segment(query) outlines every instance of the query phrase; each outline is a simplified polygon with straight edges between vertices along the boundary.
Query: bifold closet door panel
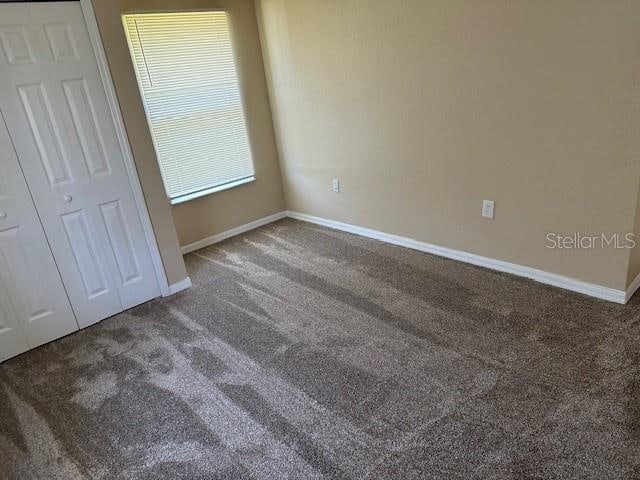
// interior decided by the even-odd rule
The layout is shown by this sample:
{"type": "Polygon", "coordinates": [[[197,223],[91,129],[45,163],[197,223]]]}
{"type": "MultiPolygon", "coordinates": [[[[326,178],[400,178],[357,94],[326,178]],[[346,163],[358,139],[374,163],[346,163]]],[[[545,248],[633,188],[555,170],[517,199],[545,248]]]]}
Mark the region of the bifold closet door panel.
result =
{"type": "Polygon", "coordinates": [[[8,126],[15,143],[19,159],[80,327],[86,326],[157,296],[160,292],[148,247],[127,174],[110,111],[79,2],[47,2],[22,4],[0,4],[0,41],[5,52],[1,67],[0,104],[6,105],[8,126]]]}
{"type": "Polygon", "coordinates": [[[68,334],[78,329],[76,321],[24,179],[2,114],[0,110],[0,361],[37,346],[68,334]]]}

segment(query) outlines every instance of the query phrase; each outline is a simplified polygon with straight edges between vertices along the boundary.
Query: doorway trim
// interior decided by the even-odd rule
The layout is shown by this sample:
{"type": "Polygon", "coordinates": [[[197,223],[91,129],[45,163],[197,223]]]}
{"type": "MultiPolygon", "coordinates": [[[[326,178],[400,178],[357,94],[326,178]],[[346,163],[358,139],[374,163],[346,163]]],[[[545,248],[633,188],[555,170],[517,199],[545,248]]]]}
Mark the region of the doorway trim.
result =
{"type": "Polygon", "coordinates": [[[118,140],[123,157],[129,181],[133,194],[138,213],[140,217],[156,276],[162,296],[167,296],[171,294],[155,235],[148,212],[141,185],[139,180],[127,134],[107,60],[91,0],[80,0],[79,2],[90,38],[92,47],[113,120],[118,140]]]}

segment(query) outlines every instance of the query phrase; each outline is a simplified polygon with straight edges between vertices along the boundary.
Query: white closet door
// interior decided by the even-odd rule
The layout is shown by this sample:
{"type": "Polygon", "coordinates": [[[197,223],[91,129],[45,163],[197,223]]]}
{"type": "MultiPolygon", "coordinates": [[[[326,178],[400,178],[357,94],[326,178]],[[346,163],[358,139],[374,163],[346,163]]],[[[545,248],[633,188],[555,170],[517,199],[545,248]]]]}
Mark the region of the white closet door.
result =
{"type": "Polygon", "coordinates": [[[129,181],[107,101],[79,2],[0,4],[0,43],[4,51],[0,58],[0,104],[5,110],[6,121],[28,184],[80,326],[84,327],[126,309],[158,296],[160,291],[129,181]]]}
{"type": "Polygon", "coordinates": [[[75,331],[78,327],[28,190],[0,111],[0,361],[37,346],[75,331]]]}

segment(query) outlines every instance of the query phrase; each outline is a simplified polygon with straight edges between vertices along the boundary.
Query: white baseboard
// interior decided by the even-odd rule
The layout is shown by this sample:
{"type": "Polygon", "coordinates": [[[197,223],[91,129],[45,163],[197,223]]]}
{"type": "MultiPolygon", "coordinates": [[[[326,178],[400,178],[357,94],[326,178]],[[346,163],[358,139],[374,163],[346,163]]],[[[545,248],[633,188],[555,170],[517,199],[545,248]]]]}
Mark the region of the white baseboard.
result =
{"type": "Polygon", "coordinates": [[[512,263],[435,245],[413,239],[336,221],[296,212],[288,211],[287,216],[296,219],[379,240],[385,242],[483,267],[524,277],[546,284],[605,300],[623,304],[628,301],[635,290],[640,287],[640,275],[627,291],[619,290],[532,268],[512,263]]]}
{"type": "MultiPolygon", "coordinates": [[[[639,274],[626,291],[612,288],[537,269],[424,242],[413,239],[341,222],[292,211],[282,211],[228,230],[181,247],[182,254],[186,254],[287,217],[320,225],[378,240],[388,243],[491,269],[531,279],[541,283],[584,294],[592,297],[623,304],[627,302],[640,287],[640,276],[639,274]]],[[[176,293],[191,286],[191,281],[188,277],[182,281],[169,286],[170,294],[176,293]]]]}
{"type": "Polygon", "coordinates": [[[625,303],[629,301],[640,287],[640,274],[638,274],[627,289],[625,299],[625,303]]]}
{"type": "Polygon", "coordinates": [[[208,237],[181,247],[181,251],[183,255],[194,251],[217,243],[229,238],[246,232],[287,217],[287,211],[282,211],[277,213],[264,217],[248,223],[208,237]]]}
{"type": "Polygon", "coordinates": [[[164,295],[167,296],[172,295],[189,288],[193,285],[192,284],[190,277],[187,277],[182,280],[173,284],[169,285],[169,295],[164,295]]]}

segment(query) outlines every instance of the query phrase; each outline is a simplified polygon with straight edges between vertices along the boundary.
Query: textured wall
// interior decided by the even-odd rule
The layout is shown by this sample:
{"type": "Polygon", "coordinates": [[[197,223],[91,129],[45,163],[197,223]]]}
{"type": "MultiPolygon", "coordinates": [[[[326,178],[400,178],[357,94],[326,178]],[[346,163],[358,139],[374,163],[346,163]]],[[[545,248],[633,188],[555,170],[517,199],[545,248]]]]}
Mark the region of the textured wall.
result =
{"type": "Polygon", "coordinates": [[[252,0],[187,0],[178,2],[174,0],[93,0],[95,10],[133,151],[151,214],[167,269],[184,277],[184,270],[168,264],[183,263],[175,240],[176,230],[181,246],[284,209],[284,202],[279,168],[254,7],[252,0]],[[257,180],[253,183],[171,207],[166,197],[127,45],[120,16],[126,12],[168,11],[223,8],[230,12],[238,70],[246,108],[249,133],[254,159],[257,180]]]}
{"type": "Polygon", "coordinates": [[[640,167],[640,83],[640,2],[617,0],[404,0],[398,3],[380,0],[257,0],[259,22],[288,209],[365,226],[621,289],[626,287],[630,252],[621,249],[553,250],[546,248],[546,233],[626,233],[633,224],[640,167]],[[482,199],[496,200],[496,218],[492,221],[480,217],[482,199]],[[330,184],[333,177],[340,178],[344,192],[332,194],[330,184]]]}

